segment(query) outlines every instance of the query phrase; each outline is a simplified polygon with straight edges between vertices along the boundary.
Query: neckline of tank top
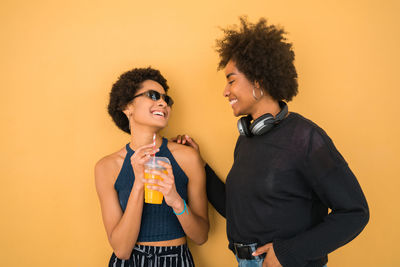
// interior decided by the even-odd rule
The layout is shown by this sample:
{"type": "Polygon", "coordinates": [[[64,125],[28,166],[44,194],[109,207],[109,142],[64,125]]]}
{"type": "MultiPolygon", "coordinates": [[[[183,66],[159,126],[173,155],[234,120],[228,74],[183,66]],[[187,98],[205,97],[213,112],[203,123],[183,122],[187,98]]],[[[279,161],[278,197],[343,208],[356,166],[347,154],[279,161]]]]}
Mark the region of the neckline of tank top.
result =
{"type": "MultiPolygon", "coordinates": [[[[159,148],[159,152],[163,150],[165,146],[166,148],[168,141],[167,139],[163,137],[162,139],[162,143],[160,147],[159,148]]],[[[134,153],[135,151],[130,147],[130,143],[126,144],[126,149],[128,153],[134,153]]]]}

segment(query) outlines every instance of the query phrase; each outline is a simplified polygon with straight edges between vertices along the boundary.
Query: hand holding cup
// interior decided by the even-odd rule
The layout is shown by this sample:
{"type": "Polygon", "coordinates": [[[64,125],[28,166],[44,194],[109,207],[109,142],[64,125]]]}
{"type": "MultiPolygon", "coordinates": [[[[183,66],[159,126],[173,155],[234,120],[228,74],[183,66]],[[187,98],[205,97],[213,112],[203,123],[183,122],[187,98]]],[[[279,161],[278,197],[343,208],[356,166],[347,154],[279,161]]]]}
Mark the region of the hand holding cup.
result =
{"type": "MultiPolygon", "coordinates": [[[[162,159],[161,160],[156,157],[155,160],[157,165],[161,167],[149,169],[149,173],[153,176],[151,178],[150,175],[146,176],[152,179],[146,179],[144,180],[146,184],[145,188],[158,192],[162,194],[165,200],[166,204],[172,207],[178,206],[181,201],[181,198],[176,189],[174,176],[170,162],[162,159]]],[[[152,163],[152,158],[148,163],[152,163]]],[[[152,166],[149,164],[145,166],[152,166]]],[[[162,203],[162,197],[161,200],[162,203]]]]}

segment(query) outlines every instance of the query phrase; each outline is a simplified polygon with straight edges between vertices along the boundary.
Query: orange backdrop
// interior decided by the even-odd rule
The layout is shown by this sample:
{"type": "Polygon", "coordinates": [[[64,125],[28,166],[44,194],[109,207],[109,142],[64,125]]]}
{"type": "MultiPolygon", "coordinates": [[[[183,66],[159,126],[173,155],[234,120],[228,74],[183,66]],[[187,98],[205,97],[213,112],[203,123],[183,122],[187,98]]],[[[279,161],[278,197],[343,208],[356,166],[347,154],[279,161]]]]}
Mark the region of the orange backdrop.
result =
{"type": "MultiPolygon", "coordinates": [[[[94,186],[93,167],[99,158],[118,149],[128,142],[129,137],[114,126],[106,112],[109,90],[119,74],[133,67],[153,66],[160,69],[167,78],[171,88],[170,92],[176,101],[169,127],[164,133],[168,137],[181,133],[188,133],[200,142],[203,157],[212,164],[219,175],[224,178],[232,164],[234,143],[237,137],[236,122],[228,102],[221,96],[225,81],[223,73],[215,71],[218,58],[213,48],[215,39],[222,36],[219,28],[238,22],[238,15],[248,15],[252,22],[264,15],[271,23],[283,25],[289,33],[288,38],[294,45],[300,92],[289,108],[310,118],[326,130],[349,163],[363,188],[371,209],[371,219],[363,233],[354,241],[330,255],[329,267],[378,266],[399,266],[398,248],[400,217],[396,209],[400,170],[396,155],[399,151],[398,71],[400,39],[398,32],[400,6],[398,1],[259,1],[211,1],[87,1],[3,0],[0,4],[0,107],[1,139],[0,170],[1,250],[2,266],[105,266],[111,252],[102,223],[99,205],[94,186]]],[[[208,242],[201,247],[191,246],[197,267],[235,266],[234,256],[227,248],[224,220],[210,207],[211,228],[208,242]]]]}

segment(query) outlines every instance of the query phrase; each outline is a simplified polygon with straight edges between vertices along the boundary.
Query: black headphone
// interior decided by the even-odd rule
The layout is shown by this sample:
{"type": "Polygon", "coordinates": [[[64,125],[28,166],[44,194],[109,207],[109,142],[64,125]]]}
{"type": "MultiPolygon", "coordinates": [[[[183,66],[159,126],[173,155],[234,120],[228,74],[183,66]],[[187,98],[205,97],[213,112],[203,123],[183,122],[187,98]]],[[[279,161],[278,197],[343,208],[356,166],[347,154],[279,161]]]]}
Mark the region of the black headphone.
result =
{"type": "Polygon", "coordinates": [[[258,118],[251,123],[252,119],[251,115],[246,116],[239,119],[237,125],[240,135],[246,136],[250,137],[254,135],[262,135],[269,131],[275,125],[285,118],[288,113],[288,108],[286,103],[282,101],[279,101],[279,105],[281,110],[275,117],[269,113],[263,115],[258,118]]]}

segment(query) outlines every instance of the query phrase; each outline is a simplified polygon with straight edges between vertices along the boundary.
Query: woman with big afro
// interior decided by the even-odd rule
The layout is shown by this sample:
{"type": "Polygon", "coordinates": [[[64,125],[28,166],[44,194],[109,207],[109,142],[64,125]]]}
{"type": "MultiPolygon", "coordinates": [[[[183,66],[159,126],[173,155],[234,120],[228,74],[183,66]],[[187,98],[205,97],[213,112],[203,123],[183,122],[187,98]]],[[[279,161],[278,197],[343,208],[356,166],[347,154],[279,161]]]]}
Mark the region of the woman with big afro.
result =
{"type": "MultiPolygon", "coordinates": [[[[298,93],[297,73],[294,64],[295,57],[291,44],[286,41],[284,29],[268,24],[265,19],[260,19],[256,24],[249,23],[246,18],[241,18],[241,26],[225,29],[223,38],[217,41],[217,50],[220,57],[219,68],[224,70],[227,83],[223,91],[223,95],[229,103],[235,117],[242,116],[238,122],[239,136],[235,147],[233,164],[224,184],[217,176],[208,164],[206,164],[207,190],[208,199],[220,214],[226,218],[229,247],[235,255],[240,266],[295,267],[321,267],[327,264],[329,253],[351,241],[362,231],[369,219],[369,209],[360,185],[346,162],[324,130],[310,120],[295,112],[289,111],[287,103],[298,93]]],[[[199,149],[197,144],[190,136],[182,135],[172,140],[199,149]]]]}

